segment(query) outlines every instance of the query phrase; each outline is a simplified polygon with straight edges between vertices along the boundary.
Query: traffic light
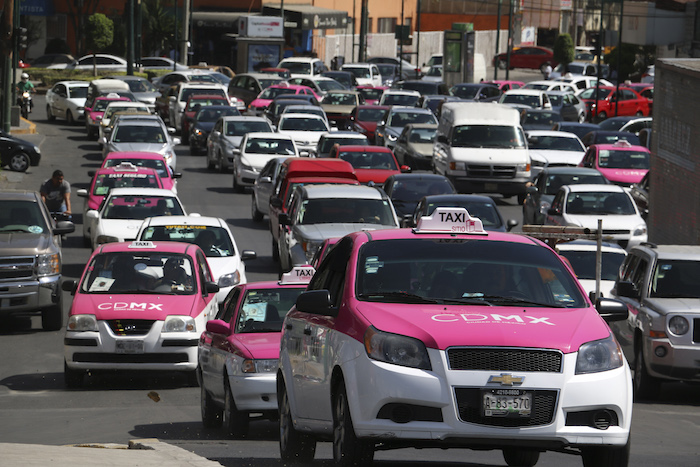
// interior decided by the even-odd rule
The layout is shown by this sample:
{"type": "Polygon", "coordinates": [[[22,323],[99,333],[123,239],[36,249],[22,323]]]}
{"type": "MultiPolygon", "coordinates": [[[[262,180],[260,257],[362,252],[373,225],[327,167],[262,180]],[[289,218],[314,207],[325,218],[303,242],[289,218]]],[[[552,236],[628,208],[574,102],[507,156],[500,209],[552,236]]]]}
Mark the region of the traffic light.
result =
{"type": "Polygon", "coordinates": [[[21,27],[16,28],[14,32],[15,42],[18,50],[21,49],[26,49],[28,45],[27,42],[28,41],[27,28],[21,27]]]}
{"type": "Polygon", "coordinates": [[[591,44],[594,48],[594,53],[596,57],[600,56],[601,52],[601,48],[600,33],[595,33],[591,34],[591,44]]]}

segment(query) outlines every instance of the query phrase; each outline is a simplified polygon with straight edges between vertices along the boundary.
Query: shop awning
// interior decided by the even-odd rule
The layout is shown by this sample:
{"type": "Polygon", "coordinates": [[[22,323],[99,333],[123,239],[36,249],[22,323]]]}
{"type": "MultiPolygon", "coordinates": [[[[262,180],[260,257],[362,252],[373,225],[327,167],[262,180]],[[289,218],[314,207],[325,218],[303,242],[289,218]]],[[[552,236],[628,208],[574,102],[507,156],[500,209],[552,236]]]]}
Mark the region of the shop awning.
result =
{"type": "MultiPolygon", "coordinates": [[[[310,5],[305,5],[293,4],[284,6],[285,18],[285,25],[290,22],[296,24],[296,28],[304,30],[323,29],[346,29],[348,20],[347,12],[343,11],[323,8],[310,5]]],[[[262,16],[279,16],[280,12],[280,5],[263,5],[262,16]]]]}
{"type": "Polygon", "coordinates": [[[247,12],[225,12],[203,11],[193,11],[191,15],[191,21],[194,27],[219,28],[225,28],[229,29],[233,26],[235,26],[237,31],[238,19],[242,16],[248,16],[251,14],[247,12]]]}

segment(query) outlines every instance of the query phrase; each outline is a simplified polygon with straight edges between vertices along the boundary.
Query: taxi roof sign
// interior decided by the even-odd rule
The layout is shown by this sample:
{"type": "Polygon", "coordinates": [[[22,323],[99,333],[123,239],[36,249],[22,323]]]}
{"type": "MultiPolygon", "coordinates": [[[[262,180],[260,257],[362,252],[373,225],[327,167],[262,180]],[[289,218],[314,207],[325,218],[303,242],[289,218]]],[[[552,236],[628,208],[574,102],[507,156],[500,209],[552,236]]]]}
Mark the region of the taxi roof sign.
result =
{"type": "Polygon", "coordinates": [[[156,245],[151,241],[140,241],[136,240],[131,243],[128,248],[139,248],[144,249],[148,248],[151,249],[156,248],[156,245]]]}
{"type": "Polygon", "coordinates": [[[479,218],[471,217],[465,208],[457,207],[437,207],[431,216],[424,216],[419,219],[416,228],[413,229],[414,233],[436,233],[459,234],[472,234],[487,235],[488,233],[483,228],[482,222],[479,218]]]}
{"type": "Polygon", "coordinates": [[[131,162],[126,161],[122,161],[117,165],[113,166],[114,170],[121,170],[138,171],[139,169],[138,167],[131,162]]]}
{"type": "Polygon", "coordinates": [[[294,267],[291,271],[283,274],[281,280],[279,281],[279,285],[300,284],[308,284],[315,273],[315,269],[309,265],[308,265],[294,267]]]}

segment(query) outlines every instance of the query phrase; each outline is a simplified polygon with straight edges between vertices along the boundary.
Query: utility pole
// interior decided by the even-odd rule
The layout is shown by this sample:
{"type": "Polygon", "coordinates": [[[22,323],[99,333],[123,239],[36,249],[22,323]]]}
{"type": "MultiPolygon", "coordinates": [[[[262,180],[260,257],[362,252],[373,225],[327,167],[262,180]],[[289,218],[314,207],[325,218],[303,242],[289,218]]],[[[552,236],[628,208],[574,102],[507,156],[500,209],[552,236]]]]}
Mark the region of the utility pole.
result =
{"type": "Polygon", "coordinates": [[[134,62],[134,0],[128,0],[126,5],[127,9],[127,43],[126,58],[127,62],[126,71],[126,75],[133,76],[134,70],[133,66],[134,62]]]}
{"type": "MultiPolygon", "coordinates": [[[[501,16],[501,10],[502,0],[498,0],[497,18],[496,37],[496,48],[494,57],[499,55],[500,51],[500,38],[501,16]]],[[[498,60],[494,60],[494,80],[498,80],[498,66],[499,68],[498,60]]]]}
{"type": "Polygon", "coordinates": [[[416,36],[416,43],[417,41],[416,50],[416,66],[417,68],[421,66],[420,58],[420,46],[421,24],[421,0],[417,0],[417,12],[416,27],[414,33],[416,36]]]}
{"type": "MultiPolygon", "coordinates": [[[[622,50],[622,41],[623,21],[624,5],[624,1],[620,0],[620,5],[619,35],[618,36],[616,74],[617,74],[616,87],[615,114],[615,116],[618,116],[618,109],[620,97],[619,92],[621,78],[620,69],[622,50]]],[[[597,68],[601,68],[599,63],[597,68]]]]}
{"type": "Polygon", "coordinates": [[[509,80],[510,60],[511,53],[512,49],[512,28],[513,6],[513,0],[509,0],[509,5],[508,28],[508,43],[506,63],[506,80],[509,80]]]}
{"type": "Polygon", "coordinates": [[[359,62],[366,62],[366,38],[368,31],[368,8],[367,4],[368,0],[361,0],[361,22],[360,27],[359,50],[359,62]]]}
{"type": "Polygon", "coordinates": [[[135,56],[136,54],[135,61],[141,70],[142,45],[142,11],[141,0],[137,0],[136,7],[135,18],[136,16],[135,41],[135,56]]]}
{"type": "Polygon", "coordinates": [[[4,12],[3,21],[1,26],[2,36],[1,36],[3,52],[3,81],[2,92],[3,96],[2,107],[2,124],[4,132],[9,133],[11,129],[10,115],[12,102],[11,97],[13,92],[11,88],[12,77],[11,76],[13,49],[12,45],[14,40],[13,36],[14,14],[14,0],[4,0],[4,12]]]}

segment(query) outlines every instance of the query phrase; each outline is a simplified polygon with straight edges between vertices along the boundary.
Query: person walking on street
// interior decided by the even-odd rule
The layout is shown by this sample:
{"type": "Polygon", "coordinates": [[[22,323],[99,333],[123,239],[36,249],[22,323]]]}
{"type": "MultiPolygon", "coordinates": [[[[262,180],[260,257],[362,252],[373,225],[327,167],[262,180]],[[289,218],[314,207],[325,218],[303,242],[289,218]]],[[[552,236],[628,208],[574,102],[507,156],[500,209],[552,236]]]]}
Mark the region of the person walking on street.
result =
{"type": "Polygon", "coordinates": [[[548,81],[553,70],[550,62],[546,62],[543,71],[544,79],[548,81]]]}
{"type": "Polygon", "coordinates": [[[50,212],[55,213],[55,212],[62,213],[70,216],[72,211],[71,207],[70,196],[71,191],[70,184],[64,178],[64,173],[60,170],[55,170],[50,178],[43,182],[40,189],[40,194],[50,212]]]}

